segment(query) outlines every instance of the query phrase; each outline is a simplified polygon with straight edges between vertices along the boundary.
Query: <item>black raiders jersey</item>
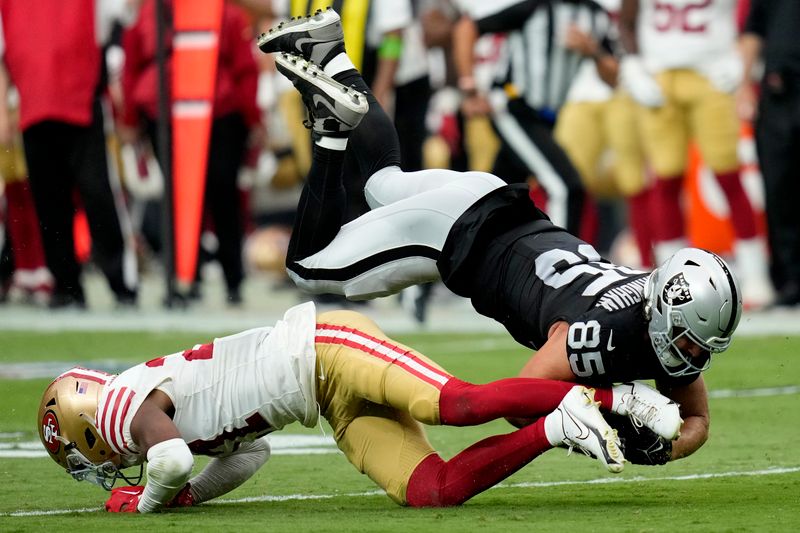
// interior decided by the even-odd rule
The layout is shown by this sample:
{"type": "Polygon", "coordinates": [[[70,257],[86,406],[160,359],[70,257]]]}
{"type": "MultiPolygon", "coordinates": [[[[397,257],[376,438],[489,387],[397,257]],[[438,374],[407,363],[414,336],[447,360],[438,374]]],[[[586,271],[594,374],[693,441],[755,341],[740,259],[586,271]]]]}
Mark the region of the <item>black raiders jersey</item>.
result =
{"type": "Polygon", "coordinates": [[[597,386],[632,380],[653,379],[678,385],[694,381],[696,375],[679,378],[670,377],[659,363],[650,342],[643,307],[643,292],[648,273],[613,264],[599,256],[592,246],[551,223],[549,219],[529,198],[527,184],[515,184],[502,187],[488,194],[473,205],[456,221],[445,242],[438,264],[445,285],[456,294],[469,298],[477,312],[501,322],[518,343],[537,350],[546,342],[550,327],[559,320],[569,323],[566,349],[572,371],[580,382],[597,386]]]}

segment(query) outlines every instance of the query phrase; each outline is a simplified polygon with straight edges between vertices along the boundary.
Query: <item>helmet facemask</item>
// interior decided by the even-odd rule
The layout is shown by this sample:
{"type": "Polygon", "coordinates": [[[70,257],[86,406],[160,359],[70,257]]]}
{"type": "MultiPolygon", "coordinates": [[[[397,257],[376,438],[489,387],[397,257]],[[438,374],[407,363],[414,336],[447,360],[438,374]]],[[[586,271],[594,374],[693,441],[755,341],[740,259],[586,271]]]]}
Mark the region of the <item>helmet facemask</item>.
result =
{"type": "Polygon", "coordinates": [[[143,474],[143,465],[140,465],[140,469],[138,474],[129,478],[119,469],[119,466],[112,461],[106,461],[98,465],[92,462],[82,454],[78,448],[71,443],[67,443],[66,453],[67,471],[76,481],[87,481],[110,491],[113,487],[118,479],[122,479],[131,486],[140,484],[143,474]]]}

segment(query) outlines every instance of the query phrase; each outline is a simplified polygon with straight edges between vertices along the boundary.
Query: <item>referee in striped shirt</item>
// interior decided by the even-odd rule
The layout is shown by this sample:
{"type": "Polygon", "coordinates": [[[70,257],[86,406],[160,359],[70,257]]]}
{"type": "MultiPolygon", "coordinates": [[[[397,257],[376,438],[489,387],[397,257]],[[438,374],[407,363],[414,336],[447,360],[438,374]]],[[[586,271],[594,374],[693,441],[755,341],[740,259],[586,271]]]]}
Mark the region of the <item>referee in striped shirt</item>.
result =
{"type": "Polygon", "coordinates": [[[584,58],[591,57],[596,61],[601,77],[611,82],[616,76],[617,61],[610,52],[609,32],[611,24],[609,15],[599,4],[590,0],[498,0],[494,2],[461,2],[466,9],[454,32],[454,50],[460,88],[464,94],[463,109],[466,116],[491,112],[493,124],[501,140],[501,146],[493,172],[508,182],[521,182],[533,174],[548,196],[547,211],[553,221],[575,235],[579,233],[584,197],[583,187],[579,174],[553,136],[552,132],[557,112],[564,102],[571,82],[584,58]],[[473,77],[474,45],[479,35],[487,33],[507,33],[505,54],[498,60],[493,88],[488,96],[478,93],[473,77]],[[566,39],[571,28],[576,28],[593,38],[594,47],[577,47],[566,39]]]}

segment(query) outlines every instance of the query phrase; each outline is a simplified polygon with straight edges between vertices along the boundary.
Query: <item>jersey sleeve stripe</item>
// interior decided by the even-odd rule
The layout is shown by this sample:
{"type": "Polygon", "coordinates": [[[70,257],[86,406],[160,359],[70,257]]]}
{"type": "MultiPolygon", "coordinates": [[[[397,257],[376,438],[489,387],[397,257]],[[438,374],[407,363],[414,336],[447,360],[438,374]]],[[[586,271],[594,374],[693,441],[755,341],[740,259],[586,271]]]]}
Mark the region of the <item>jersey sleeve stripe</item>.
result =
{"type": "Polygon", "coordinates": [[[129,389],[128,393],[129,393],[125,401],[119,421],[118,431],[122,445],[125,449],[130,452],[130,449],[127,444],[124,437],[124,423],[127,417],[128,412],[133,399],[135,395],[135,391],[129,389]]]}
{"type": "Polygon", "coordinates": [[[108,426],[108,431],[110,439],[106,442],[113,448],[116,453],[123,453],[122,448],[119,442],[121,435],[116,430],[117,419],[122,398],[128,388],[122,387],[117,393],[114,401],[114,405],[111,411],[111,417],[108,426]]]}
{"type": "Polygon", "coordinates": [[[109,433],[106,422],[108,418],[107,416],[112,397],[117,390],[113,389],[104,394],[98,407],[98,413],[100,413],[100,408],[102,405],[102,413],[96,417],[96,426],[104,441],[110,445],[109,433]]]}
{"type": "Polygon", "coordinates": [[[420,359],[411,351],[383,339],[379,339],[360,331],[348,327],[332,325],[319,325],[316,332],[315,342],[329,344],[340,344],[360,351],[385,361],[393,363],[418,378],[440,389],[452,376],[420,359]]]}
{"type": "Polygon", "coordinates": [[[74,377],[78,379],[84,379],[95,382],[100,384],[104,384],[108,381],[109,375],[96,372],[81,370],[72,370],[60,375],[56,380],[68,377],[74,377]]]}

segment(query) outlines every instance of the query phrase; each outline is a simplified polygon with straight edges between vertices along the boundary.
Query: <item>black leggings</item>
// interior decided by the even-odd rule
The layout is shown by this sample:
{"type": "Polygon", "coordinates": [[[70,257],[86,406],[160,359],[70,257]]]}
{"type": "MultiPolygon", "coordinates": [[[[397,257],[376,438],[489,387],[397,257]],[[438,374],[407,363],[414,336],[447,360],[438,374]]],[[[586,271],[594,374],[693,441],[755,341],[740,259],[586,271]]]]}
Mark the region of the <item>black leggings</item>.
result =
{"type": "Polygon", "coordinates": [[[392,123],[357,71],[348,70],[333,77],[341,83],[366,93],[370,108],[359,125],[350,135],[347,150],[343,152],[323,148],[313,144],[311,167],[298,206],[287,256],[287,265],[317,252],[329,244],[344,223],[354,219],[369,210],[364,195],[364,188],[369,177],[379,170],[388,166],[400,166],[400,149],[398,136],[392,123]]]}

